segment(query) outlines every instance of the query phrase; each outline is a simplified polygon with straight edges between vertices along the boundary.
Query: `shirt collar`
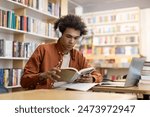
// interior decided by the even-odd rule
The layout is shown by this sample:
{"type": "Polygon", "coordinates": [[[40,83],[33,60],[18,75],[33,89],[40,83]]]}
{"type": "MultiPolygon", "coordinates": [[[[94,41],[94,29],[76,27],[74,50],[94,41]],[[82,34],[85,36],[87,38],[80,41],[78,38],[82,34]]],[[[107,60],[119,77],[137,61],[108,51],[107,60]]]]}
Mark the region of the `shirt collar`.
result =
{"type": "MultiPolygon", "coordinates": [[[[59,54],[64,55],[63,50],[63,48],[60,43],[59,40],[58,40],[56,44],[56,48],[59,54]]],[[[72,59],[74,60],[75,58],[75,52],[73,48],[70,52],[71,58],[72,59]]]]}

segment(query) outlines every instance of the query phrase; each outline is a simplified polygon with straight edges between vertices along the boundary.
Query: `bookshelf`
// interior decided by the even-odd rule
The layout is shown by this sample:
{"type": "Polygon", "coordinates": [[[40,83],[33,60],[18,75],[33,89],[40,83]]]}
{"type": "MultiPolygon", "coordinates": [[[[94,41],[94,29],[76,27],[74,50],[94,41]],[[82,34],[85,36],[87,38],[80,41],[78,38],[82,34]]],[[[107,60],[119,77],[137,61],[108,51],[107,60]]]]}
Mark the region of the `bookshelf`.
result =
{"type": "Polygon", "coordinates": [[[79,48],[84,54],[91,64],[92,64],[97,67],[104,69],[104,74],[108,74],[109,78],[116,77],[120,76],[122,74],[126,74],[130,64],[132,58],[135,57],[140,57],[140,43],[141,39],[140,28],[140,10],[137,6],[132,8],[128,8],[118,9],[113,10],[96,12],[86,13],[82,15],[82,17],[86,24],[87,25],[88,33],[86,36],[84,36],[80,45],[79,48]]]}
{"type": "Polygon", "coordinates": [[[139,48],[140,40],[140,28],[139,30],[140,22],[140,9],[136,7],[132,8],[129,8],[119,9],[108,11],[96,12],[83,14],[83,18],[87,25],[88,31],[88,35],[85,36],[83,40],[85,39],[87,43],[92,38],[91,44],[90,42],[87,47],[84,43],[81,45],[83,49],[81,49],[86,57],[90,60],[97,59],[95,60],[100,60],[101,64],[101,67],[107,68],[128,68],[132,57],[139,57],[140,52],[139,48]]]}
{"type": "Polygon", "coordinates": [[[9,89],[20,87],[20,78],[22,70],[24,66],[28,59],[39,44],[55,42],[58,38],[55,33],[53,29],[53,24],[60,16],[68,14],[67,13],[67,4],[68,0],[14,0],[0,0],[0,70],[2,74],[0,76],[2,76],[3,74],[3,78],[0,77],[0,84],[2,84],[9,89]]]}

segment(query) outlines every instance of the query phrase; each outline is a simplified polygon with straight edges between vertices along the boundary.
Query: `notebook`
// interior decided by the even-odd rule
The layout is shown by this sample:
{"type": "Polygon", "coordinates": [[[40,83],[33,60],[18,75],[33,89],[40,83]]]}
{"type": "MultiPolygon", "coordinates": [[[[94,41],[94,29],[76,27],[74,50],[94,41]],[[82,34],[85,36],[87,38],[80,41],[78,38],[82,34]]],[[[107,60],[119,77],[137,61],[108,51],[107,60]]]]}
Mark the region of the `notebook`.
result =
{"type": "Polygon", "coordinates": [[[143,70],[144,63],[146,58],[132,58],[132,59],[129,69],[125,82],[103,82],[102,81],[101,86],[108,86],[123,87],[129,87],[136,86],[138,84],[141,74],[142,68],[143,70]]]}

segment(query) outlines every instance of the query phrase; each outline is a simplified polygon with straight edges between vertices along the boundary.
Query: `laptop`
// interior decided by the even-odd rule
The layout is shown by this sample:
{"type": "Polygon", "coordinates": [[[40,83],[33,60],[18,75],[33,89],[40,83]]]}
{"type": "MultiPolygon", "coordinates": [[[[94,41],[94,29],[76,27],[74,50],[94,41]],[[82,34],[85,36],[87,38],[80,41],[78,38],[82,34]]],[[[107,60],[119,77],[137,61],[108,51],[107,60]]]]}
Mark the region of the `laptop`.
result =
{"type": "Polygon", "coordinates": [[[132,58],[132,59],[129,69],[126,79],[126,81],[124,82],[103,82],[102,81],[101,86],[106,86],[121,87],[129,87],[136,86],[138,83],[140,79],[142,68],[143,70],[144,63],[146,58],[132,58]]]}

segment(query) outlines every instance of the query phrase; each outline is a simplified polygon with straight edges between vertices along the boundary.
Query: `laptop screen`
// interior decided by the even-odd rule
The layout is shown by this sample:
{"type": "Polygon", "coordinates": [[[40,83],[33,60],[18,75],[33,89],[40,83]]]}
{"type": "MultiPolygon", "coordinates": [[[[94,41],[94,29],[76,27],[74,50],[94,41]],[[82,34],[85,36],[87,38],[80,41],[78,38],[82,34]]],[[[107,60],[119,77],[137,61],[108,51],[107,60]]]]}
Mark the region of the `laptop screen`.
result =
{"type": "Polygon", "coordinates": [[[136,86],[138,84],[141,74],[141,72],[143,68],[144,63],[146,58],[133,58],[130,65],[128,73],[126,78],[125,87],[134,86],[136,86]]]}

